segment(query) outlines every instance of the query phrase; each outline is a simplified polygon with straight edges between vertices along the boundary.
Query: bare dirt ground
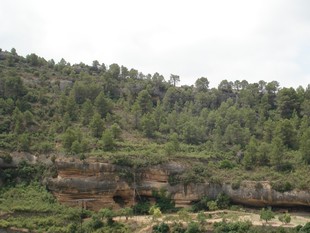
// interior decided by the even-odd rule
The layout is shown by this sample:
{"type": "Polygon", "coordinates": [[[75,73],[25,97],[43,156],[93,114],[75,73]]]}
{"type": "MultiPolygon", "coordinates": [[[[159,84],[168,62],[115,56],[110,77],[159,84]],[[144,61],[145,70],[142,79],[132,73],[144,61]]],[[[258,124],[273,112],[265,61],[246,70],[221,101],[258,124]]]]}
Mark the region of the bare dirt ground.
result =
{"type": "MultiPolygon", "coordinates": [[[[211,216],[207,220],[206,224],[211,225],[216,222],[227,221],[227,222],[246,221],[250,221],[253,225],[260,226],[266,225],[276,227],[295,227],[298,225],[304,225],[308,222],[310,222],[310,213],[304,212],[297,212],[289,213],[291,216],[291,222],[288,224],[284,224],[278,220],[279,214],[276,213],[275,218],[268,222],[262,221],[261,222],[259,213],[255,213],[242,211],[220,210],[222,211],[208,211],[204,212],[206,216],[211,216]]],[[[189,214],[189,218],[188,221],[180,221],[177,214],[167,214],[156,220],[156,221],[152,219],[152,216],[134,216],[126,220],[125,217],[121,217],[115,218],[116,221],[125,222],[139,226],[136,232],[139,233],[147,233],[152,231],[152,227],[156,222],[164,221],[168,223],[171,222],[171,223],[175,221],[183,223],[185,225],[190,221],[195,221],[197,217],[197,214],[189,214]]]]}

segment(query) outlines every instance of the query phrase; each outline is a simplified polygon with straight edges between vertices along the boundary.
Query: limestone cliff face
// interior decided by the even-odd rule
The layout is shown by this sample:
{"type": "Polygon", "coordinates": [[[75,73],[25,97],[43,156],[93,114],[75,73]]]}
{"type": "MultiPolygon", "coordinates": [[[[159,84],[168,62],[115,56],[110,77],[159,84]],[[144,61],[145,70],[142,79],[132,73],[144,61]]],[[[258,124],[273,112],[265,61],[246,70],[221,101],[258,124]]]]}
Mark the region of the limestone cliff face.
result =
{"type": "Polygon", "coordinates": [[[229,196],[235,203],[239,203],[256,206],[273,205],[298,206],[310,206],[310,192],[293,190],[293,191],[281,193],[273,190],[268,182],[261,182],[257,185],[258,182],[248,181],[243,181],[238,189],[233,189],[230,184],[222,184],[200,183],[169,185],[169,176],[183,172],[186,168],[178,162],[169,162],[164,164],[135,169],[130,167],[114,165],[107,162],[88,159],[87,161],[71,161],[62,159],[56,161],[58,172],[58,177],[47,181],[48,188],[52,191],[59,201],[71,205],[78,205],[80,199],[87,199],[86,203],[87,207],[96,210],[105,207],[109,207],[118,208],[133,205],[134,197],[141,196],[152,199],[152,190],[166,189],[174,200],[177,206],[187,206],[206,195],[215,198],[219,193],[223,192],[229,196]]]}

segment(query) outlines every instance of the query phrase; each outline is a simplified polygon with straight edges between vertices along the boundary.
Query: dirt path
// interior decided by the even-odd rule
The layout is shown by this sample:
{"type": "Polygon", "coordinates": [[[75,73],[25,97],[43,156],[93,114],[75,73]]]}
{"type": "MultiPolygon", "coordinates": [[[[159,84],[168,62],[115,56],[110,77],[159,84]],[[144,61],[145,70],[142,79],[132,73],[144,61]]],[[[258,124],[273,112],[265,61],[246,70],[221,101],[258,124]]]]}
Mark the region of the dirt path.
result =
{"type": "MultiPolygon", "coordinates": [[[[258,226],[268,225],[275,227],[295,227],[298,225],[303,225],[310,221],[310,213],[300,212],[290,213],[291,217],[291,222],[288,224],[283,224],[278,220],[279,214],[276,213],[275,218],[270,221],[266,223],[265,221],[261,221],[259,213],[255,213],[240,211],[223,210],[219,211],[208,211],[204,212],[207,217],[212,216],[206,220],[208,224],[212,224],[216,222],[220,222],[224,220],[229,222],[244,221],[250,221],[253,225],[258,226]]],[[[135,222],[143,227],[136,232],[138,233],[144,233],[152,231],[152,226],[155,224],[151,216],[134,216],[127,220],[123,217],[114,218],[116,221],[127,222],[135,222]]],[[[168,224],[170,222],[172,223],[174,219],[178,219],[178,214],[166,214],[161,217],[163,218],[158,219],[158,222],[165,220],[168,224]]],[[[195,221],[198,215],[190,213],[189,216],[189,221],[195,221]]],[[[187,223],[184,221],[180,221],[184,224],[187,223]]]]}

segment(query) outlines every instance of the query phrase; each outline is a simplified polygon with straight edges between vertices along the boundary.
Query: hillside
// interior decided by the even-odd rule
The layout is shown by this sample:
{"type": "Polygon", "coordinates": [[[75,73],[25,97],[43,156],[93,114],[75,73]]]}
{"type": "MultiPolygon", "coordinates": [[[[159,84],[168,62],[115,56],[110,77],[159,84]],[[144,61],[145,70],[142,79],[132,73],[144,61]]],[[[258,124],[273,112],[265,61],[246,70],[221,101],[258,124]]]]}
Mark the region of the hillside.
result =
{"type": "MultiPolygon", "coordinates": [[[[116,64],[107,66],[96,61],[90,66],[82,63],[70,65],[63,58],[57,65],[53,60],[47,61],[35,54],[20,57],[13,48],[10,52],[0,50],[0,180],[4,188],[22,182],[28,184],[35,180],[41,183],[58,176],[60,181],[61,174],[74,174],[78,180],[79,172],[61,170],[62,161],[76,161],[77,167],[84,163],[104,161],[110,165],[123,166],[122,175],[119,170],[117,179],[132,179],[132,169],[147,169],[155,166],[154,170],[160,172],[159,167],[175,163],[183,169],[175,173],[170,172],[163,182],[172,186],[177,185],[209,184],[228,185],[231,190],[243,190],[244,184],[255,181],[255,188],[274,190],[280,199],[279,203],[261,201],[258,206],[270,205],[309,206],[307,202],[293,200],[288,204],[281,200],[283,193],[310,192],[310,140],[310,86],[296,88],[281,87],[277,81],[252,83],[242,80],[231,81],[223,80],[217,88],[210,88],[207,77],[198,78],[193,86],[178,86],[179,76],[172,74],[167,82],[161,74],[143,74],[137,70],[116,64]],[[23,155],[28,162],[32,155],[38,162],[34,165],[16,161],[16,154],[21,162],[23,155]]],[[[187,200],[189,204],[199,201],[206,193],[197,193],[198,188],[193,194],[195,198],[187,200]]],[[[56,196],[62,186],[54,186],[55,181],[50,187],[56,196]]],[[[133,204],[130,195],[127,201],[128,206],[133,204]]],[[[152,187],[145,196],[152,196],[152,187]]],[[[132,189],[132,183],[128,182],[128,190],[132,189]]],[[[239,203],[257,204],[239,200],[239,203]]],[[[125,199],[123,194],[117,195],[125,199]]]]}

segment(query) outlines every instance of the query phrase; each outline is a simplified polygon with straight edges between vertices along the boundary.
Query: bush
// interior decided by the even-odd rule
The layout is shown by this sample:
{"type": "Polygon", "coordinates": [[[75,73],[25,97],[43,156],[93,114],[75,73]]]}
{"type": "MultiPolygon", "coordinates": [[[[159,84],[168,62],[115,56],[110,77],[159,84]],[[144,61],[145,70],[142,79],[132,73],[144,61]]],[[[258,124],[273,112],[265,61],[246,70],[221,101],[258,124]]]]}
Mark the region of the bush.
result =
{"type": "Polygon", "coordinates": [[[289,162],[283,162],[285,163],[281,163],[275,166],[276,171],[283,172],[290,172],[294,170],[294,166],[289,162]]]}
{"type": "Polygon", "coordinates": [[[245,221],[247,222],[238,222],[228,223],[223,221],[214,224],[214,233],[229,233],[233,232],[244,233],[250,232],[249,231],[252,225],[251,222],[245,221]]]}
{"type": "Polygon", "coordinates": [[[226,159],[224,161],[223,159],[220,163],[219,168],[224,169],[231,169],[236,166],[234,165],[236,164],[234,164],[230,161],[226,159]]]}
{"type": "Polygon", "coordinates": [[[152,232],[155,233],[169,233],[169,225],[163,222],[157,225],[154,225],[152,229],[153,229],[152,232]]]}
{"type": "Polygon", "coordinates": [[[206,196],[205,196],[201,198],[201,200],[197,202],[192,205],[192,211],[197,212],[203,210],[207,210],[209,209],[207,204],[210,200],[210,198],[206,196]]]}
{"type": "Polygon", "coordinates": [[[209,201],[207,204],[209,210],[212,211],[218,210],[218,207],[216,201],[209,201]]]}
{"type": "Polygon", "coordinates": [[[47,141],[42,141],[44,142],[40,142],[40,143],[35,145],[33,149],[34,151],[38,151],[40,153],[49,153],[53,151],[53,149],[54,145],[51,143],[47,141]]]}
{"type": "Polygon", "coordinates": [[[33,181],[39,181],[43,179],[46,168],[43,164],[37,164],[33,165],[29,164],[25,161],[21,161],[23,162],[20,162],[17,168],[1,170],[0,171],[1,176],[5,183],[12,184],[13,184],[18,180],[19,182],[23,182],[28,184],[33,181]]]}
{"type": "Polygon", "coordinates": [[[221,193],[217,196],[216,201],[216,203],[219,209],[225,209],[229,208],[231,200],[230,199],[226,194],[222,193],[221,193]]]}
{"type": "Polygon", "coordinates": [[[175,204],[173,200],[172,200],[170,195],[167,195],[167,194],[166,190],[163,189],[158,192],[158,191],[153,190],[152,195],[156,200],[156,204],[160,209],[163,213],[168,212],[176,211],[175,210],[175,204]]]}
{"type": "Polygon", "coordinates": [[[202,232],[199,227],[199,224],[195,222],[190,222],[188,225],[187,229],[186,229],[185,233],[198,233],[202,232]]]}
{"type": "Polygon", "coordinates": [[[170,233],[185,233],[186,229],[185,230],[181,223],[177,223],[175,222],[171,227],[170,231],[172,232],[170,233]]]}
{"type": "Polygon", "coordinates": [[[278,217],[279,221],[281,221],[281,222],[286,224],[290,223],[291,219],[291,218],[290,214],[286,213],[284,214],[283,214],[278,217]]]}
{"type": "Polygon", "coordinates": [[[115,147],[115,141],[112,134],[111,130],[105,130],[103,133],[102,137],[103,147],[104,150],[109,151],[113,150],[115,147]]]}
{"type": "Polygon", "coordinates": [[[275,216],[271,209],[269,208],[267,209],[263,208],[260,212],[260,218],[261,220],[265,220],[266,222],[274,218],[275,216]]]}
{"type": "MultiPolygon", "coordinates": [[[[309,233],[310,231],[310,222],[306,223],[302,228],[300,228],[298,232],[301,233],[309,233]]],[[[297,225],[296,229],[298,227],[297,225]]]]}
{"type": "Polygon", "coordinates": [[[137,204],[133,206],[133,210],[134,214],[143,215],[147,215],[149,212],[149,210],[151,206],[150,202],[146,200],[143,200],[137,203],[137,204]]]}
{"type": "Polygon", "coordinates": [[[272,188],[277,191],[279,192],[283,192],[281,193],[285,192],[290,191],[294,189],[293,185],[288,181],[279,181],[277,182],[273,182],[272,184],[272,188]]]}

